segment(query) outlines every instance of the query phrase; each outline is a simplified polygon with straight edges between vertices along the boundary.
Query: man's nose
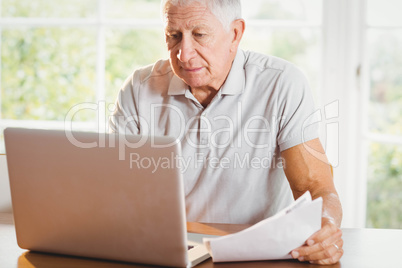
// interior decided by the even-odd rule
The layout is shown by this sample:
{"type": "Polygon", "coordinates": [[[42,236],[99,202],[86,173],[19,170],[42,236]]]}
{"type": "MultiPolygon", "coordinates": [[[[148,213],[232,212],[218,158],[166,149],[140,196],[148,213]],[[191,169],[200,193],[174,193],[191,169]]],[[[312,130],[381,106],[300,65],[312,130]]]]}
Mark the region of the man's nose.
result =
{"type": "Polygon", "coordinates": [[[182,62],[187,62],[194,58],[196,54],[196,52],[193,41],[190,37],[185,37],[183,36],[180,44],[180,48],[178,54],[178,59],[182,62]]]}

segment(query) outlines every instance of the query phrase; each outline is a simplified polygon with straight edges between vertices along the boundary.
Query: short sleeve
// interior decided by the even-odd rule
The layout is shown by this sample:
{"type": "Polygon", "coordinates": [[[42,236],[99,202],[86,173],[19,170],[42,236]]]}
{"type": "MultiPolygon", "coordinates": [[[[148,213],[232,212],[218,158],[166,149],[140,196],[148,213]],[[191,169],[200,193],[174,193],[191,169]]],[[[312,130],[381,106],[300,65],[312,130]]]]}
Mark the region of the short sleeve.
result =
{"type": "Polygon", "coordinates": [[[294,66],[291,65],[283,71],[280,78],[277,98],[278,108],[278,131],[277,142],[281,151],[288,149],[302,143],[319,137],[319,127],[312,94],[306,78],[302,72],[294,66]]]}
{"type": "Polygon", "coordinates": [[[130,134],[140,134],[140,128],[138,112],[135,94],[139,91],[135,88],[138,87],[139,81],[138,76],[138,72],[134,72],[134,74],[127,78],[119,92],[117,99],[115,103],[115,109],[113,113],[109,118],[109,132],[113,133],[130,134]]]}

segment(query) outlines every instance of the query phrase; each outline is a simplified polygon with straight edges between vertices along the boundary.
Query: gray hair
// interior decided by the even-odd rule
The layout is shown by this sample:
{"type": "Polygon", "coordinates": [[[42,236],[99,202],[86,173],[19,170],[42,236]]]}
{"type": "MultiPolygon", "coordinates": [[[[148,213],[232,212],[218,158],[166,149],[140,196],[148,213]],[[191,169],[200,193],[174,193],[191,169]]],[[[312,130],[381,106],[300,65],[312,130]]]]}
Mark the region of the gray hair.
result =
{"type": "Polygon", "coordinates": [[[162,0],[161,5],[162,16],[165,20],[166,8],[168,3],[174,6],[184,6],[189,5],[194,2],[205,3],[211,12],[222,24],[224,28],[228,31],[232,22],[236,20],[241,18],[241,5],[240,0],[162,0]]]}

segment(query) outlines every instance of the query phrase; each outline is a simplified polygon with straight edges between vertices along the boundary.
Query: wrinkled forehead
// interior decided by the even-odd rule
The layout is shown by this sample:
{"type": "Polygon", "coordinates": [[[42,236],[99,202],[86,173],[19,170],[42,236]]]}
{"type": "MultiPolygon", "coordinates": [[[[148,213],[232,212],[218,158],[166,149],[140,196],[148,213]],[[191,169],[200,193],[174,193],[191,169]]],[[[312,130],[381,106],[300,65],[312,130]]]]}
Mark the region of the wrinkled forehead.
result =
{"type": "Polygon", "coordinates": [[[170,9],[173,7],[191,7],[191,6],[195,7],[199,6],[208,7],[208,0],[163,0],[162,3],[162,12],[164,16],[168,11],[170,9]]]}
{"type": "Polygon", "coordinates": [[[195,26],[198,24],[210,24],[212,25],[219,21],[215,17],[211,12],[208,7],[204,2],[193,1],[189,4],[183,5],[175,5],[168,3],[164,11],[164,21],[166,27],[172,27],[183,26],[187,28],[191,28],[191,26],[195,26]]]}

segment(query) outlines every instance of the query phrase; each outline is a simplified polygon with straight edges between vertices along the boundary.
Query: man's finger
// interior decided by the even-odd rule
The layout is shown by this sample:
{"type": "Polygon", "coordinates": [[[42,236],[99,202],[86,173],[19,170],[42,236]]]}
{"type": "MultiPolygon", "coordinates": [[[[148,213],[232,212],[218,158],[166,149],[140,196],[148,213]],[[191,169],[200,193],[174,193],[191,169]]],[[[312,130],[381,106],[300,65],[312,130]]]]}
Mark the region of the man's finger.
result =
{"type": "Polygon", "coordinates": [[[340,239],[339,240],[333,243],[327,245],[319,251],[305,256],[302,256],[304,261],[312,261],[329,260],[334,257],[340,254],[339,253],[339,252],[343,252],[342,248],[343,246],[343,241],[344,240],[340,239]]]}
{"type": "Polygon", "coordinates": [[[337,227],[336,225],[332,224],[327,224],[323,226],[321,230],[315,233],[309,238],[307,240],[307,245],[311,245],[316,243],[317,242],[323,241],[327,238],[334,235],[338,237],[341,237],[342,235],[342,230],[337,227]]]}
{"type": "Polygon", "coordinates": [[[310,262],[310,263],[315,264],[325,265],[329,265],[337,263],[343,255],[344,252],[343,249],[339,249],[335,255],[329,258],[321,260],[311,261],[310,262]]]}
{"type": "MultiPolygon", "coordinates": [[[[327,250],[327,249],[330,245],[336,243],[340,249],[343,245],[343,240],[341,239],[342,233],[337,231],[336,233],[331,235],[324,240],[322,241],[314,241],[310,238],[307,242],[307,245],[305,246],[300,247],[292,251],[292,257],[296,259],[296,258],[302,261],[307,260],[306,256],[309,256],[313,254],[327,250]]],[[[322,236],[318,236],[313,239],[317,239],[315,238],[320,237],[322,236]]]]}

